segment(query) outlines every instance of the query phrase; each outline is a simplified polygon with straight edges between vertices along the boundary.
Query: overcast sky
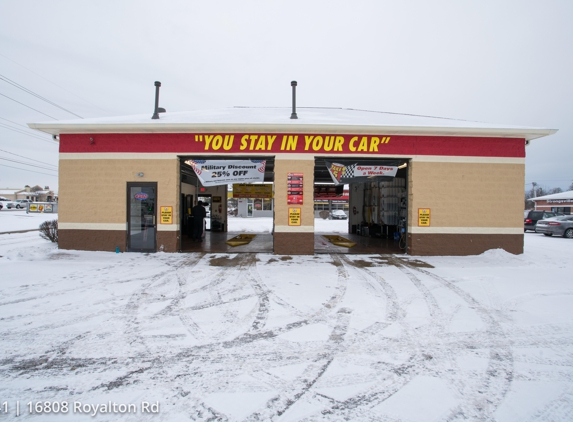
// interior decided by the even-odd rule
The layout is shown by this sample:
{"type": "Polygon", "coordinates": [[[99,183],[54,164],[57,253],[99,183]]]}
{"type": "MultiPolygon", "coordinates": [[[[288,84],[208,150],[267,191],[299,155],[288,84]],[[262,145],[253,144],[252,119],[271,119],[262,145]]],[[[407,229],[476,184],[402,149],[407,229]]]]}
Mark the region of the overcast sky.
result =
{"type": "Polygon", "coordinates": [[[100,0],[96,1],[0,0],[0,189],[39,185],[57,189],[58,146],[48,135],[28,129],[25,123],[72,119],[152,113],[154,104],[154,80],[162,81],[160,105],[170,112],[238,106],[290,106],[291,95],[290,80],[298,80],[297,105],[351,108],[446,117],[500,124],[559,129],[556,134],[533,141],[526,151],[526,190],[535,182],[542,186],[568,188],[573,180],[573,0],[388,1],[295,1],[194,1],[100,0]],[[53,105],[28,93],[48,99],[53,105]]]}

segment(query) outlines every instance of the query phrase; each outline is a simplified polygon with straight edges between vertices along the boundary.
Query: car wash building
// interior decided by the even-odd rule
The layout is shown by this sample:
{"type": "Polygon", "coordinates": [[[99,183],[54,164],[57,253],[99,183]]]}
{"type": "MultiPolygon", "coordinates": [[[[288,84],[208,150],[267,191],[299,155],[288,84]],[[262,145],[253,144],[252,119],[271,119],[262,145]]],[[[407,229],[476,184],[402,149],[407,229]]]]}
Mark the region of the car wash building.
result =
{"type": "Polygon", "coordinates": [[[90,119],[29,124],[33,128],[53,135],[59,142],[59,247],[63,249],[148,252],[213,251],[265,251],[276,254],[355,253],[405,253],[413,255],[475,255],[496,247],[518,254],[524,252],[522,219],[526,144],[534,139],[551,134],[556,130],[506,126],[402,114],[331,108],[247,108],[218,110],[90,119]],[[230,185],[267,185],[261,199],[272,200],[273,232],[241,245],[241,233],[229,233],[227,203],[230,185]],[[347,233],[316,233],[314,204],[315,192],[324,189],[342,192],[337,186],[348,186],[347,233]],[[207,241],[198,245],[187,244],[193,205],[205,201],[211,220],[207,241]],[[265,243],[263,250],[255,247],[259,240],[265,243]],[[226,244],[232,239],[239,240],[234,246],[226,244]]]}

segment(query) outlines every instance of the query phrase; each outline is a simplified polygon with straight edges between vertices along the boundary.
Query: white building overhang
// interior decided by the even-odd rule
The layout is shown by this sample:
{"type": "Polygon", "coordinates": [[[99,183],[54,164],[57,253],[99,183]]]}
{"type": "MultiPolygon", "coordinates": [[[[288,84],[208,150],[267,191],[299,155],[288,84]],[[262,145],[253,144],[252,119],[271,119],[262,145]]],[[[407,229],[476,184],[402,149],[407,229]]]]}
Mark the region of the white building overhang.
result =
{"type": "Polygon", "coordinates": [[[402,135],[409,136],[488,137],[522,138],[528,141],[556,133],[557,129],[550,129],[493,124],[435,117],[347,109],[323,108],[298,108],[298,119],[290,119],[290,109],[282,108],[251,108],[241,107],[218,110],[211,110],[190,112],[162,113],[159,119],[152,120],[150,115],[129,116],[37,123],[29,123],[28,127],[53,135],[72,134],[119,133],[212,133],[216,132],[301,133],[366,134],[402,135]]]}

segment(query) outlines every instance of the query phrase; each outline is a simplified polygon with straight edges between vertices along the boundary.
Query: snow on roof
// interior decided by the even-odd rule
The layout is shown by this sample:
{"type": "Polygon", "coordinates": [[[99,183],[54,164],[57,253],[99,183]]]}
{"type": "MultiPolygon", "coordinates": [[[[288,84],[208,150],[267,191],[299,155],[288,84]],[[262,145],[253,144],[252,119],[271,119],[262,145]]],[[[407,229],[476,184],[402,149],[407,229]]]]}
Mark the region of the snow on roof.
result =
{"type": "Polygon", "coordinates": [[[553,194],[543,196],[529,199],[532,201],[545,200],[568,199],[573,199],[573,190],[569,191],[553,194]]]}
{"type": "Polygon", "coordinates": [[[552,134],[558,130],[552,129],[513,126],[418,115],[339,108],[296,108],[298,119],[290,119],[292,109],[282,107],[278,108],[234,107],[224,109],[166,113],[159,114],[159,119],[151,119],[152,112],[144,115],[123,116],[27,124],[31,128],[55,135],[70,133],[153,133],[225,130],[267,130],[298,132],[323,131],[348,131],[356,133],[367,132],[382,132],[386,134],[415,134],[461,136],[485,136],[522,137],[528,140],[552,134]]]}

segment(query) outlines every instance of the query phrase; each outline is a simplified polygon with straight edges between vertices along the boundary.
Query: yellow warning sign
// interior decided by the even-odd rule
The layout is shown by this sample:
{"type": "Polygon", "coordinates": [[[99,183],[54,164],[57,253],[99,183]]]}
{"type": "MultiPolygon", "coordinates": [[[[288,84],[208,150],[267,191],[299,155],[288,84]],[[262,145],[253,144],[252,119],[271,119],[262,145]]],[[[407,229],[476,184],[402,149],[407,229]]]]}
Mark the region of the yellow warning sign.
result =
{"type": "Polygon", "coordinates": [[[430,209],[423,208],[419,208],[418,211],[418,226],[424,226],[429,227],[430,225],[430,209]]]}
{"type": "Polygon", "coordinates": [[[160,220],[161,224],[172,224],[173,218],[173,207],[171,206],[162,206],[160,208],[160,212],[161,218],[160,220]]]}
{"type": "Polygon", "coordinates": [[[289,226],[300,226],[301,224],[301,208],[289,208],[289,226]]]}

